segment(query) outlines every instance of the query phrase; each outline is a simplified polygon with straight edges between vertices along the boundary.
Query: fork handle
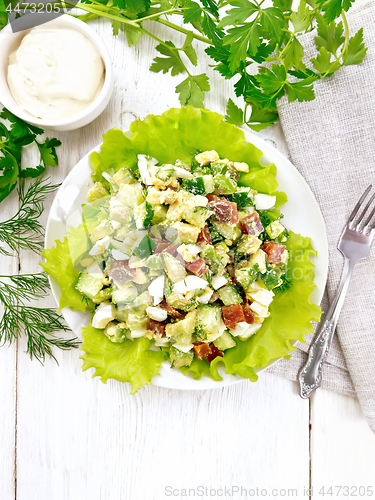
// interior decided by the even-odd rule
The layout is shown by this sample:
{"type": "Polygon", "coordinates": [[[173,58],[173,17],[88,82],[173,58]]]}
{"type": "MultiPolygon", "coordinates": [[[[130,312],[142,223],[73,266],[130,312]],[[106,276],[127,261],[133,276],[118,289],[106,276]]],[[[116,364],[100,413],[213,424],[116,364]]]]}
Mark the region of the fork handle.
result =
{"type": "Polygon", "coordinates": [[[324,363],[329,351],[335,331],[337,323],[345,298],[354,266],[356,262],[345,258],[345,262],[342,277],[338,289],[324,322],[320,324],[317,334],[310,347],[306,364],[302,368],[299,373],[298,378],[300,385],[300,396],[304,399],[308,399],[316,389],[321,386],[322,380],[322,371],[324,363]]]}

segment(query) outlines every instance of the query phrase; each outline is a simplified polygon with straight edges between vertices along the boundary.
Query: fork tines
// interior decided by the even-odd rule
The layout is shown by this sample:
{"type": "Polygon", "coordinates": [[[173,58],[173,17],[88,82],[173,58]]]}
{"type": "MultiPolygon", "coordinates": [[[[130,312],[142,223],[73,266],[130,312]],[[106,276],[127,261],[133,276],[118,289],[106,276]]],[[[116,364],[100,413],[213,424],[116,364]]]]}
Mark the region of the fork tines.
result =
{"type": "Polygon", "coordinates": [[[348,223],[350,229],[368,234],[374,229],[374,225],[370,226],[371,221],[375,213],[375,205],[373,208],[367,218],[363,226],[363,229],[360,229],[361,224],[366,214],[373,203],[375,199],[375,193],[371,196],[365,207],[354,225],[354,220],[356,216],[366,199],[372,188],[372,185],[369,185],[357,203],[352,213],[349,218],[348,223]]]}

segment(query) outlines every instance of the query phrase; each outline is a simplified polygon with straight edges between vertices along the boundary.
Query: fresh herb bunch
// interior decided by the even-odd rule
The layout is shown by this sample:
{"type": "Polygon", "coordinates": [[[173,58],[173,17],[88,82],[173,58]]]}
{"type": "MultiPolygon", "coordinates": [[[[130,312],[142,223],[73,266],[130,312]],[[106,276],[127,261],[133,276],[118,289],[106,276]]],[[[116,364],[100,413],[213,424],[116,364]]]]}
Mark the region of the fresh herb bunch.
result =
{"type": "MultiPolygon", "coordinates": [[[[78,347],[79,343],[76,338],[66,339],[56,337],[55,333],[60,330],[69,331],[68,327],[62,322],[62,318],[53,308],[41,308],[25,305],[29,301],[43,298],[50,287],[45,273],[12,276],[0,275],[0,306],[3,311],[3,315],[0,321],[0,344],[11,343],[17,339],[21,331],[27,335],[27,354],[43,363],[47,355],[55,359],[51,349],[53,345],[64,350],[78,347]]],[[[39,219],[44,210],[44,203],[46,195],[56,190],[60,185],[52,185],[46,180],[38,180],[32,182],[25,193],[24,181],[21,180],[19,189],[20,207],[17,213],[11,218],[0,223],[0,255],[10,256],[22,249],[30,250],[39,254],[43,246],[44,229],[39,219]]]]}
{"type": "Polygon", "coordinates": [[[65,339],[56,337],[55,333],[61,330],[68,332],[69,328],[62,322],[61,316],[52,308],[41,308],[25,305],[25,303],[37,298],[45,297],[49,288],[48,278],[44,273],[9,276],[0,276],[0,301],[5,309],[0,324],[0,342],[3,344],[7,343],[11,344],[18,336],[20,331],[24,332],[27,337],[27,351],[31,359],[35,358],[42,363],[47,355],[56,360],[51,349],[53,346],[66,350],[79,347],[78,339],[65,339]]]}
{"type": "Polygon", "coordinates": [[[11,123],[9,129],[4,122],[0,122],[0,202],[5,199],[16,186],[18,178],[34,178],[38,177],[45,172],[47,166],[54,166],[58,165],[58,160],[55,148],[61,145],[60,140],[48,138],[43,142],[37,138],[45,132],[39,128],[29,124],[20,119],[4,108],[0,114],[0,118],[11,123]],[[38,148],[40,155],[40,163],[34,167],[30,167],[22,169],[21,165],[22,147],[34,143],[38,148]]]}
{"type": "Polygon", "coordinates": [[[47,194],[54,192],[60,186],[51,184],[46,180],[39,179],[32,183],[25,193],[24,183],[22,181],[18,190],[20,202],[20,207],[16,214],[11,218],[0,223],[0,255],[5,255],[10,256],[21,249],[24,250],[30,250],[38,254],[42,251],[44,244],[44,229],[39,219],[44,210],[44,202],[47,194]],[[12,251],[11,253],[8,248],[12,251]]]}
{"type": "MultiPolygon", "coordinates": [[[[276,102],[287,93],[289,101],[309,101],[314,99],[314,82],[332,74],[344,65],[359,64],[363,59],[367,50],[364,45],[362,28],[351,38],[345,14],[355,0],[300,0],[297,10],[292,10],[292,0],[272,0],[272,6],[265,8],[263,0],[83,0],[75,5],[88,13],[79,17],[83,22],[103,16],[112,20],[113,34],[125,33],[129,46],[137,44],[141,36],[149,36],[158,42],[156,49],[158,54],[150,68],[154,72],[170,72],[172,76],[184,73],[188,76],[176,88],[181,105],[203,106],[205,92],[211,88],[206,73],[194,75],[191,68],[197,65],[197,54],[191,42],[195,39],[206,45],[205,51],[214,61],[214,68],[226,79],[233,79],[235,94],[245,100],[244,109],[240,109],[232,100],[228,100],[226,120],[234,124],[245,124],[257,131],[272,125],[278,118],[276,102]],[[186,38],[182,47],[177,47],[166,37],[162,40],[146,29],[146,21],[151,21],[185,34],[186,38]],[[318,34],[315,38],[317,51],[307,67],[302,61],[304,50],[299,40],[300,36],[316,29],[318,34]],[[180,15],[186,28],[173,23],[168,16],[180,15]]],[[[60,5],[75,6],[67,1],[60,5]]]]}

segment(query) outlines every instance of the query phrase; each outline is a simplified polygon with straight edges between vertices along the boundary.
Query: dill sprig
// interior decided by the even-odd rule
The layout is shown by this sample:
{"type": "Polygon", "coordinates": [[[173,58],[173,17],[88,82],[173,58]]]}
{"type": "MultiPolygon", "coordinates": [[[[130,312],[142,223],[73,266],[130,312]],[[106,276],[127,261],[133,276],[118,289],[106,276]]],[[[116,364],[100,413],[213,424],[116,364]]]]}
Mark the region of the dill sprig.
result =
{"type": "Polygon", "coordinates": [[[39,254],[43,247],[44,229],[39,219],[44,210],[44,202],[47,195],[55,191],[60,185],[53,185],[46,180],[38,180],[31,184],[25,193],[24,183],[20,181],[20,186],[18,191],[21,204],[17,213],[11,218],[0,223],[0,243],[7,245],[12,252],[5,247],[0,244],[0,255],[11,256],[13,252],[19,252],[20,249],[25,250],[30,250],[39,254]]]}
{"type": "Polygon", "coordinates": [[[10,276],[0,276],[0,299],[4,309],[3,316],[0,322],[0,345],[11,344],[23,332],[27,338],[27,352],[33,360],[34,358],[43,363],[47,355],[57,361],[52,351],[52,346],[64,350],[79,347],[79,342],[77,338],[64,339],[56,336],[56,332],[70,330],[63,322],[60,315],[53,308],[40,308],[24,304],[30,300],[46,296],[49,286],[48,280],[45,273],[39,273],[34,275],[30,274],[10,276]],[[4,279],[9,280],[8,284],[4,279]]]}

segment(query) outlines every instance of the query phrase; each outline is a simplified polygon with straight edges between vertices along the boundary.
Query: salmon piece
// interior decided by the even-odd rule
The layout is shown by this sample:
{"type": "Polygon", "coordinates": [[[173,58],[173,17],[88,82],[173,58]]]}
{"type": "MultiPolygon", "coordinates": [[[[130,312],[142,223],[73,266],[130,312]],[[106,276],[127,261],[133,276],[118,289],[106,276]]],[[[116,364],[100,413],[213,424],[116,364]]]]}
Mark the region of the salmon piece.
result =
{"type": "Polygon", "coordinates": [[[283,245],[273,241],[267,241],[263,243],[262,249],[267,255],[267,261],[272,264],[275,263],[279,263],[282,261],[282,257],[286,247],[283,245]]]}
{"type": "Polygon", "coordinates": [[[222,307],[222,311],[223,319],[225,326],[230,329],[234,329],[239,322],[245,322],[245,318],[243,309],[241,305],[235,304],[236,305],[224,306],[222,307]]]}
{"type": "Polygon", "coordinates": [[[220,223],[231,224],[229,225],[237,224],[239,220],[238,214],[237,207],[236,203],[232,202],[214,195],[210,194],[206,196],[208,200],[208,207],[213,210],[215,222],[220,223]]]}
{"type": "Polygon", "coordinates": [[[240,227],[243,233],[257,236],[263,232],[264,228],[262,224],[258,213],[256,211],[248,216],[247,216],[240,221],[240,227]]]}
{"type": "Polygon", "coordinates": [[[203,259],[200,258],[190,263],[185,262],[185,266],[187,270],[188,270],[197,276],[203,278],[201,277],[205,276],[208,270],[208,267],[206,263],[203,259]]]}

